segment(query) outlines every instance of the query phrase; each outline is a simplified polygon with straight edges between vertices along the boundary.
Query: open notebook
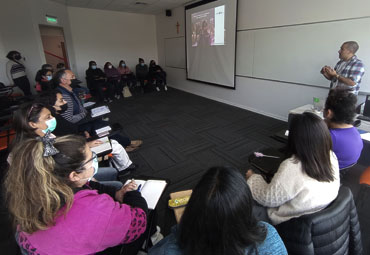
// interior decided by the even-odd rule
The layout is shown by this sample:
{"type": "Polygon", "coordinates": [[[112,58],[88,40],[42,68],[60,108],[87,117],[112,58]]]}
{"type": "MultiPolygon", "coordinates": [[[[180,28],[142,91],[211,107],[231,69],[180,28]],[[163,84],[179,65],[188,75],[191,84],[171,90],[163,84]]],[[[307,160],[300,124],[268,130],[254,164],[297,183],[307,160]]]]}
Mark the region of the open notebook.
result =
{"type": "MultiPolygon", "coordinates": [[[[150,209],[155,209],[156,206],[167,184],[167,182],[163,180],[146,180],[148,181],[142,180],[135,180],[138,188],[141,184],[141,190],[140,190],[142,197],[144,197],[148,205],[149,210],[150,209]]],[[[131,180],[132,179],[128,179],[124,185],[128,184],[131,180]]]]}
{"type": "Polygon", "coordinates": [[[94,147],[91,148],[91,151],[96,152],[94,153],[99,154],[107,151],[112,150],[111,144],[108,138],[109,137],[104,137],[99,139],[97,139],[104,143],[102,143],[98,146],[94,147]]]}

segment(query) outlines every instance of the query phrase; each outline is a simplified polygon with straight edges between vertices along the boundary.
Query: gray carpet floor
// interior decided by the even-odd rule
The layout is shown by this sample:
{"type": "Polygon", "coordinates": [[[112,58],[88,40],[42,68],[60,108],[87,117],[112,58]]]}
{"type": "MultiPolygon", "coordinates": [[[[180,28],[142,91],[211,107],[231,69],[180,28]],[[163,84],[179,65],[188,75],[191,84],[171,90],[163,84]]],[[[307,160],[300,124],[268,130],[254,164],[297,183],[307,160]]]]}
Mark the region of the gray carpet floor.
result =
{"type": "MultiPolygon", "coordinates": [[[[144,142],[139,150],[129,153],[130,157],[139,167],[129,178],[142,176],[160,179],[167,179],[169,183],[157,206],[158,224],[161,228],[164,235],[168,234],[171,227],[176,223],[173,211],[167,207],[169,193],[193,188],[208,168],[223,165],[233,166],[244,172],[250,167],[248,163],[248,156],[255,151],[268,147],[281,147],[285,145],[274,139],[273,135],[277,132],[287,128],[287,123],[238,108],[174,89],[170,89],[166,92],[157,92],[136,95],[132,98],[116,100],[108,105],[112,112],[109,116],[111,123],[119,122],[123,127],[124,133],[132,139],[140,139],[144,142]]],[[[11,232],[7,231],[9,222],[5,211],[1,210],[0,222],[1,226],[0,250],[4,251],[3,247],[9,246],[11,232]]],[[[360,169],[346,181],[356,195],[359,193],[358,177],[364,167],[360,169]]],[[[360,225],[365,239],[364,246],[369,247],[370,240],[369,223],[360,225]]],[[[361,213],[367,215],[366,211],[361,213]]]]}

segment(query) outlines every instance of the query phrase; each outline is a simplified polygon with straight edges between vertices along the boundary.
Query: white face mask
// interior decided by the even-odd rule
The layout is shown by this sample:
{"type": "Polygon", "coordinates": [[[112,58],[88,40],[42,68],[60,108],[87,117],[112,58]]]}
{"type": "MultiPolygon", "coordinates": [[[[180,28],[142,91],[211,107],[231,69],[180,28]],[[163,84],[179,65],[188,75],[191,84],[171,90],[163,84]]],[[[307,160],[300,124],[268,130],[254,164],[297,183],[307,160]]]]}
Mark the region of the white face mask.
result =
{"type": "Polygon", "coordinates": [[[110,69],[112,69],[112,66],[110,65],[107,67],[110,69]]]}

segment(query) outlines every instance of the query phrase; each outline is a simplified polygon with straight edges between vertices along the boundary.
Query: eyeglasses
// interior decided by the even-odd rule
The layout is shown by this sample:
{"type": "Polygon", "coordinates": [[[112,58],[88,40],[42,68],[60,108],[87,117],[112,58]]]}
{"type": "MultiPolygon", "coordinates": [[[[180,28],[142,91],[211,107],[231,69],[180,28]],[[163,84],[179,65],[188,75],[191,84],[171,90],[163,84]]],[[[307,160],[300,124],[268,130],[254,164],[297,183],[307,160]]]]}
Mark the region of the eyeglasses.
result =
{"type": "Polygon", "coordinates": [[[97,154],[94,152],[92,152],[92,158],[87,161],[80,166],[80,167],[78,168],[82,170],[86,164],[94,160],[97,160],[97,154]]]}

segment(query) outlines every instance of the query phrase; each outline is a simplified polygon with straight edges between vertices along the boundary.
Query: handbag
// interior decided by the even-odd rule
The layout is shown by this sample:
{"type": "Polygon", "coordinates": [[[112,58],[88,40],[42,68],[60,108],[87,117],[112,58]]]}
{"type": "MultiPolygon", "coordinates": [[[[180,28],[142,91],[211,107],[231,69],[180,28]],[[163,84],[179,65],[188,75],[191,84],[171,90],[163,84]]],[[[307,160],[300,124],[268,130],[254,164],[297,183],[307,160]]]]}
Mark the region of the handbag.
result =
{"type": "Polygon", "coordinates": [[[132,96],[132,95],[128,87],[126,85],[123,89],[123,94],[124,98],[127,98],[132,96]]]}

